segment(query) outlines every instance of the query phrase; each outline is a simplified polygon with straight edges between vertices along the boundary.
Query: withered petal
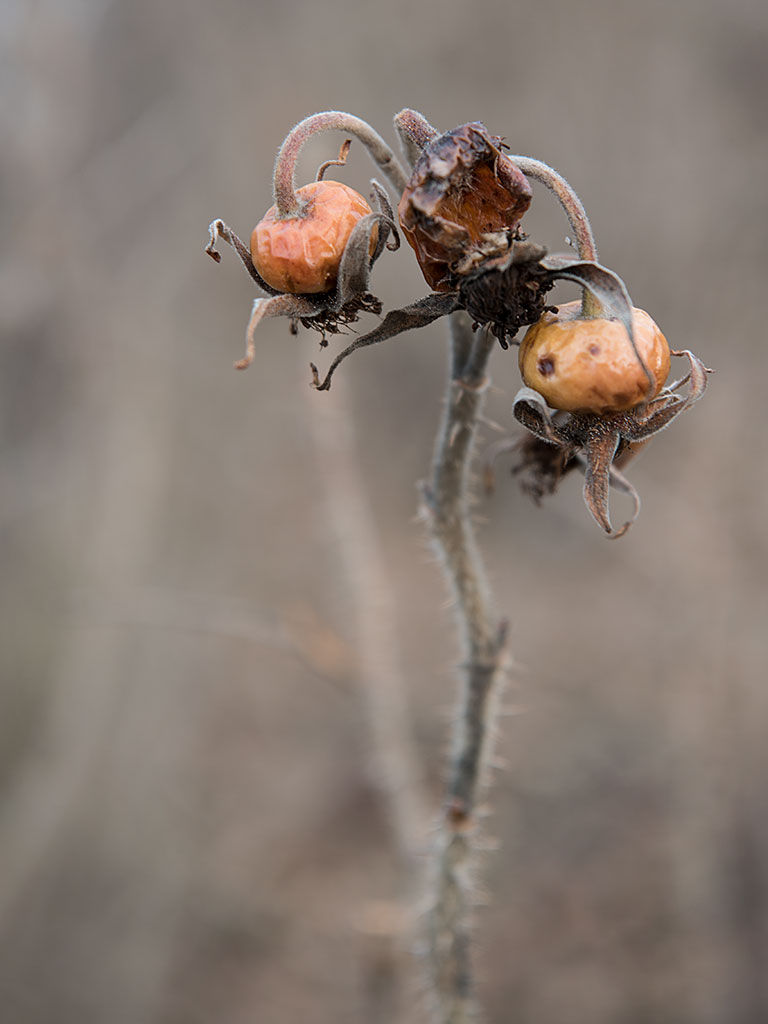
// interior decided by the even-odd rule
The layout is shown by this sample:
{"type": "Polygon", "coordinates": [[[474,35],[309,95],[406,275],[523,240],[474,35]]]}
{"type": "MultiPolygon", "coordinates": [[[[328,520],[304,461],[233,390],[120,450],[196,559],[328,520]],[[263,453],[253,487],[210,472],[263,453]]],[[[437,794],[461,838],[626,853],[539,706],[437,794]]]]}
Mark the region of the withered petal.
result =
{"type": "Polygon", "coordinates": [[[426,280],[434,290],[448,291],[456,288],[451,266],[487,233],[515,229],[531,202],[532,192],[525,175],[499,150],[501,139],[490,135],[483,124],[476,122],[462,125],[430,141],[417,161],[400,202],[398,210],[403,231],[414,250],[426,280]]]}

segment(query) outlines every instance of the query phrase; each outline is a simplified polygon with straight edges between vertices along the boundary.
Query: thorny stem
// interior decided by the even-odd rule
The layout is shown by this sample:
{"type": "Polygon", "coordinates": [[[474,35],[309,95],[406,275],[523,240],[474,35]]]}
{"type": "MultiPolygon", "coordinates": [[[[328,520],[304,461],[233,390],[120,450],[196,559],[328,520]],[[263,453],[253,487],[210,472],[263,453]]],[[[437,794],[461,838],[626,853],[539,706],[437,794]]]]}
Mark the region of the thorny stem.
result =
{"type": "Polygon", "coordinates": [[[276,160],[274,175],[274,197],[280,218],[298,217],[302,209],[295,190],[295,165],[302,147],[309,138],[322,131],[339,130],[357,137],[367,148],[371,156],[386,176],[399,196],[405,188],[407,177],[399,161],[388,145],[367,122],[348,113],[337,111],[328,111],[307,117],[294,127],[283,142],[276,160]]]}
{"type": "Polygon", "coordinates": [[[486,367],[496,340],[487,332],[472,333],[470,319],[462,312],[451,316],[452,362],[448,394],[433,461],[431,482],[424,487],[424,501],[432,536],[454,596],[462,639],[462,684],[456,720],[449,781],[436,852],[433,902],[429,922],[429,955],[432,986],[437,1003],[437,1020],[442,1024],[464,1024],[475,1018],[470,951],[472,905],[471,876],[477,851],[477,806],[489,758],[497,693],[504,670],[506,625],[496,618],[470,516],[468,482],[477,424],[487,386],[486,367]]]}
{"type": "MultiPolygon", "coordinates": [[[[584,207],[572,186],[557,172],[545,163],[525,156],[513,155],[508,158],[527,176],[544,185],[557,197],[568,219],[574,238],[579,258],[586,261],[597,262],[597,249],[591,226],[584,207]]],[[[588,290],[584,288],[582,302],[582,315],[586,318],[596,318],[605,316],[605,312],[599,300],[588,290]]]]}

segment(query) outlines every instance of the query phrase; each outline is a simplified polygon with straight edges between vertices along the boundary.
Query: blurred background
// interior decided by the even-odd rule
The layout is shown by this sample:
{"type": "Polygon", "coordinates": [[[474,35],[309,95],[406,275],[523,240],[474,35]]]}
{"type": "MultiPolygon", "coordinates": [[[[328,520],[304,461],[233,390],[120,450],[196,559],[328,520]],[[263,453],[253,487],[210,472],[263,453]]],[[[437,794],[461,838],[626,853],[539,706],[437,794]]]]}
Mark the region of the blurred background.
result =
{"type": "MultiPolygon", "coordinates": [[[[0,597],[0,994],[8,1024],[264,1024],[423,1021],[410,947],[431,823],[439,807],[458,657],[445,590],[415,515],[441,405],[446,359],[444,323],[354,355],[326,395],[308,388],[310,359],[326,367],[340,340],[321,353],[314,332],[291,336],[283,319],[259,327],[257,364],[236,374],[254,289],[231,249],[218,267],[203,253],[209,220],[221,216],[245,238],[269,204],[273,154],[292,123],[319,109],[351,109],[393,143],[392,114],[412,105],[442,130],[479,118],[518,151],[550,162],[574,184],[591,214],[603,261],[624,276],[636,304],[650,310],[675,348],[692,348],[717,371],[705,400],[652,443],[630,469],[644,508],[628,537],[608,544],[585,510],[575,475],[538,510],[521,494],[502,463],[496,492],[476,504],[499,610],[510,617],[514,665],[499,742],[477,929],[479,992],[490,1022],[757,1024],[768,1019],[768,716],[766,598],[768,486],[756,421],[768,359],[759,300],[767,274],[765,166],[768,155],[768,10],[762,0],[406,2],[191,0],[6,0],[1,4],[0,597]]],[[[374,288],[390,309],[427,292],[407,245],[377,264],[374,288]]],[[[511,432],[510,400],[519,386],[515,352],[495,352],[488,418],[511,432]]],[[[567,226],[553,200],[539,189],[524,227],[553,251],[563,251],[567,226]]],[[[306,147],[299,178],[336,153],[342,137],[328,134],[306,147]]],[[[365,191],[374,166],[356,143],[341,179],[365,191]]]]}

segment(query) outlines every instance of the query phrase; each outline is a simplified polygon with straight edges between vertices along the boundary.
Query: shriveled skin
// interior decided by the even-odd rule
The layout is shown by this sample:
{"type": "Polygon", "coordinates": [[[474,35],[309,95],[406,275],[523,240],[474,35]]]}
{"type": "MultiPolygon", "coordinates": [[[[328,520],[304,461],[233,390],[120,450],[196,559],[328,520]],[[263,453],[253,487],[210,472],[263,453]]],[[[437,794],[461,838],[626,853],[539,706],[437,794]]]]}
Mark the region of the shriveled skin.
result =
{"type": "Polygon", "coordinates": [[[458,285],[452,274],[452,265],[467,254],[485,234],[514,229],[530,204],[532,193],[526,177],[498,148],[502,140],[490,135],[480,122],[460,126],[430,142],[416,164],[398,207],[399,218],[404,234],[414,250],[427,283],[436,291],[452,291],[458,285]]]}
{"type": "Polygon", "coordinates": [[[602,414],[629,410],[655,397],[664,385],[670,370],[670,351],[666,339],[649,315],[643,310],[633,308],[633,325],[636,347],[654,378],[655,387],[650,391],[648,378],[632,348],[625,328],[619,321],[603,319],[581,320],[581,303],[577,301],[560,306],[557,313],[548,312],[527,331],[519,350],[519,366],[525,384],[540,394],[551,408],[575,413],[586,412],[602,414]]]}
{"type": "Polygon", "coordinates": [[[255,267],[265,282],[278,291],[297,294],[311,294],[329,292],[335,287],[342,254],[354,227],[361,218],[371,213],[371,208],[362,195],[341,182],[321,180],[299,188],[296,193],[303,208],[301,216],[278,220],[276,206],[271,207],[253,231],[251,238],[251,254],[255,267]]]}

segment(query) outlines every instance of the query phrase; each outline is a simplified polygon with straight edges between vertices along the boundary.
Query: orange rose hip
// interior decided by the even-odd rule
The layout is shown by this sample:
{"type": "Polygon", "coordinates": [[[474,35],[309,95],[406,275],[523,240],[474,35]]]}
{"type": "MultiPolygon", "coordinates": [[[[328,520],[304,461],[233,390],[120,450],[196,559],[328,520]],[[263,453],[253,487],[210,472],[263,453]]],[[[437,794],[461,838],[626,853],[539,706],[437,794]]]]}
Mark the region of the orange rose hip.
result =
{"type": "Polygon", "coordinates": [[[362,195],[340,182],[320,180],[299,188],[296,193],[302,208],[300,215],[279,219],[275,205],[271,207],[254,229],[251,236],[251,255],[256,269],[265,282],[279,292],[311,294],[331,291],[335,286],[344,249],[357,222],[373,211],[362,195]]]}
{"type": "Polygon", "coordinates": [[[547,312],[526,333],[519,350],[519,366],[525,384],[540,394],[551,408],[572,412],[610,413],[629,410],[656,396],[664,384],[670,369],[670,349],[664,336],[647,312],[633,308],[633,326],[635,343],[654,380],[654,387],[650,389],[648,379],[632,347],[625,329],[620,321],[601,318],[585,319],[581,318],[581,301],[561,305],[557,313],[547,312]]]}

